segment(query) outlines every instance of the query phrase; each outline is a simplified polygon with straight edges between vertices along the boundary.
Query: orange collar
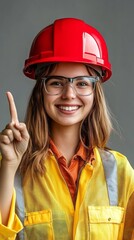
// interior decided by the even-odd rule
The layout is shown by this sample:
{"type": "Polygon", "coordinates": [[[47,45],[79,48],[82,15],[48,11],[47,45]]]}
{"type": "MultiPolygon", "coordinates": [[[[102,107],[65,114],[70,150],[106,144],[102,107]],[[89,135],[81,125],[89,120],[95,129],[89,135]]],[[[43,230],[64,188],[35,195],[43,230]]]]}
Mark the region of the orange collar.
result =
{"type": "MultiPolygon", "coordinates": [[[[76,153],[73,157],[72,159],[77,159],[75,158],[79,159],[78,158],[84,161],[89,161],[87,160],[91,159],[91,156],[93,153],[90,154],[90,157],[88,151],[86,149],[82,143],[83,142],[80,142],[77,149],[76,153]]],[[[52,151],[56,158],[57,159],[63,158],[64,157],[62,153],[58,150],[52,139],[50,139],[50,151],[52,151]]]]}

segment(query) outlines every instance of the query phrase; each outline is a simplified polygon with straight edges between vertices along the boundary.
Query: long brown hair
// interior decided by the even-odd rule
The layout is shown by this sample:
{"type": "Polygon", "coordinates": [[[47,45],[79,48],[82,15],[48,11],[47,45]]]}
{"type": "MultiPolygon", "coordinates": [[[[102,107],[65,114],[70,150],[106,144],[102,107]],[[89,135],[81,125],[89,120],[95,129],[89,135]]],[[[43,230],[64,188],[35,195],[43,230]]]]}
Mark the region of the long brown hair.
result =
{"type": "MultiPolygon", "coordinates": [[[[32,91],[28,106],[25,120],[28,131],[30,135],[30,139],[28,147],[22,159],[20,166],[20,169],[23,175],[29,167],[33,173],[37,171],[43,174],[45,169],[44,164],[44,159],[48,153],[49,145],[49,118],[46,113],[44,103],[44,87],[42,79],[42,75],[49,75],[52,71],[55,68],[56,64],[50,64],[46,66],[42,65],[36,69],[36,74],[35,78],[37,79],[35,86],[32,91]]],[[[96,84],[94,92],[94,100],[92,108],[89,114],[86,119],[84,119],[81,125],[80,134],[80,139],[84,139],[84,144],[88,147],[94,147],[105,148],[110,135],[112,129],[112,125],[110,115],[105,99],[104,93],[102,87],[101,78],[96,84]]],[[[89,67],[87,67],[90,74],[96,74],[96,71],[95,71],[89,67]]]]}

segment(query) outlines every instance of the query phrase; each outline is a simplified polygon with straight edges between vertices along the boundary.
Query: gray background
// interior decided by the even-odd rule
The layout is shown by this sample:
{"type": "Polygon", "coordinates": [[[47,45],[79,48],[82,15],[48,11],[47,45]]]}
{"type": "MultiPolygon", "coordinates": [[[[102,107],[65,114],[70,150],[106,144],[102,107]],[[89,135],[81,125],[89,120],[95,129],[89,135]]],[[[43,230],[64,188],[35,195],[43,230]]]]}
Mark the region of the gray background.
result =
{"type": "Polygon", "coordinates": [[[112,134],[109,142],[109,146],[121,152],[127,156],[133,167],[134,165],[134,159],[133,155],[134,151],[134,140],[133,142],[134,130],[133,126],[134,118],[134,108],[133,103],[134,97],[133,93],[134,85],[134,68],[133,64],[134,56],[134,0],[28,0],[16,0],[10,1],[6,0],[2,0],[0,6],[0,90],[0,129],[1,131],[10,120],[10,116],[5,92],[9,90],[13,93],[18,111],[20,121],[23,121],[29,96],[34,85],[34,81],[30,80],[23,75],[22,70],[24,64],[24,60],[28,57],[29,50],[33,39],[38,32],[45,26],[53,22],[54,18],[71,17],[81,18],[98,29],[104,37],[107,43],[109,50],[109,54],[113,67],[113,74],[111,80],[104,84],[104,88],[107,100],[114,117],[114,125],[117,131],[112,134]]]}

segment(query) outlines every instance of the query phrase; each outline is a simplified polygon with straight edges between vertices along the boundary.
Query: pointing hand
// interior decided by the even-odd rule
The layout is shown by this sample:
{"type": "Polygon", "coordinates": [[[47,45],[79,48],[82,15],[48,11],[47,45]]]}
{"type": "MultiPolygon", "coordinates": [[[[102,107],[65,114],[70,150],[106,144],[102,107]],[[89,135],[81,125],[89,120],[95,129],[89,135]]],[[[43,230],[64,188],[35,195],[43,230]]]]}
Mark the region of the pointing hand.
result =
{"type": "Polygon", "coordinates": [[[20,163],[22,157],[26,150],[28,146],[29,139],[29,135],[25,124],[24,123],[20,123],[18,119],[17,109],[16,108],[13,96],[10,92],[7,92],[7,97],[9,104],[9,110],[10,112],[11,120],[10,122],[0,134],[0,153],[1,151],[3,161],[6,161],[6,163],[11,165],[15,167],[17,170],[17,168],[20,163]]]}

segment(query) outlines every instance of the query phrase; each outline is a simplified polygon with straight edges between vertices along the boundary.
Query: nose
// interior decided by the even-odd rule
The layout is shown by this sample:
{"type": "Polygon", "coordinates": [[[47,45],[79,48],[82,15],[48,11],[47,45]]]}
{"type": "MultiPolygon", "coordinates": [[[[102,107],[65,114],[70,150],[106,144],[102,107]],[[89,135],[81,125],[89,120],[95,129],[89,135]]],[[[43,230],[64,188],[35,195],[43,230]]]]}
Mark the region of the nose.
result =
{"type": "Polygon", "coordinates": [[[74,99],[76,96],[76,92],[72,84],[68,83],[70,84],[66,84],[66,87],[65,85],[64,89],[62,93],[62,98],[64,99],[68,99],[66,98],[70,99],[74,99]]]}

